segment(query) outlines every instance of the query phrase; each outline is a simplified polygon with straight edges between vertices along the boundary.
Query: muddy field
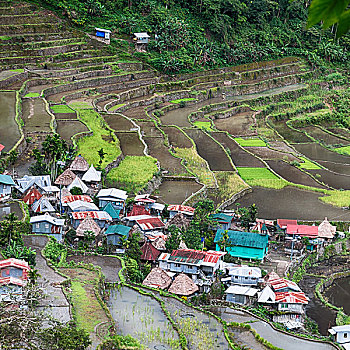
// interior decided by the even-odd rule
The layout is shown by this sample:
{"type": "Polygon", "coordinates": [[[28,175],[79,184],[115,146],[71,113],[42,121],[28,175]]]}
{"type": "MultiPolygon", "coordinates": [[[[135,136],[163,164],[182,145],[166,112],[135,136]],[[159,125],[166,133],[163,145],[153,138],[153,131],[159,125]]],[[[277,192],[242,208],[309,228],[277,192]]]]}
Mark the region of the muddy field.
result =
{"type": "Polygon", "coordinates": [[[290,182],[298,184],[320,188],[327,188],[319,183],[306,173],[297,168],[298,167],[293,166],[286,162],[282,161],[269,160],[267,162],[271,168],[285,179],[290,182]]]}
{"type": "Polygon", "coordinates": [[[324,169],[319,169],[315,170],[308,170],[309,173],[316,177],[321,181],[326,184],[336,189],[346,189],[346,190],[350,189],[350,175],[343,175],[334,173],[324,169]]]}
{"type": "Polygon", "coordinates": [[[62,121],[64,120],[57,120],[57,133],[65,140],[71,144],[72,144],[72,142],[71,137],[76,134],[82,132],[87,132],[89,131],[85,124],[84,124],[78,120],[62,121]]]}
{"type": "Polygon", "coordinates": [[[45,102],[40,98],[35,98],[33,99],[25,99],[23,102],[23,116],[25,127],[24,127],[26,132],[44,131],[49,132],[51,131],[50,127],[51,117],[46,110],[45,102]]]}
{"type": "Polygon", "coordinates": [[[267,147],[249,147],[249,151],[253,153],[261,158],[265,160],[269,159],[270,160],[283,160],[291,162],[292,161],[298,161],[298,158],[291,154],[274,150],[267,147]]]}
{"type": "Polygon", "coordinates": [[[270,119],[272,122],[273,126],[280,135],[285,139],[291,143],[302,143],[311,142],[312,140],[308,137],[301,131],[299,131],[292,129],[287,125],[285,121],[273,121],[270,119]]]}
{"type": "Polygon", "coordinates": [[[212,136],[219,142],[230,152],[230,156],[235,166],[240,167],[265,167],[264,163],[260,160],[240,147],[237,143],[224,133],[211,133],[212,136]]]}
{"type": "Polygon", "coordinates": [[[215,119],[214,121],[215,127],[219,130],[228,132],[232,135],[237,136],[247,136],[255,133],[255,127],[254,129],[255,123],[254,119],[252,116],[253,112],[249,112],[239,113],[231,117],[222,119],[215,119]]]}
{"type": "Polygon", "coordinates": [[[192,147],[192,143],[191,141],[182,131],[175,127],[162,127],[162,130],[167,134],[169,142],[169,144],[173,146],[173,147],[186,148],[190,148],[192,147]]]}
{"type": "Polygon", "coordinates": [[[113,129],[117,131],[129,131],[135,127],[133,123],[127,119],[120,115],[114,114],[104,114],[102,115],[107,124],[113,129]]]}
{"type": "Polygon", "coordinates": [[[144,155],[143,151],[145,146],[144,145],[140,140],[137,132],[117,132],[115,133],[119,140],[121,149],[124,155],[135,156],[140,156],[144,155]]]}
{"type": "Polygon", "coordinates": [[[301,128],[299,129],[306,132],[311,136],[320,142],[324,142],[327,145],[340,145],[338,146],[344,145],[344,146],[349,144],[349,142],[344,139],[334,136],[324,131],[318,127],[316,126],[306,126],[308,127],[301,128]]]}

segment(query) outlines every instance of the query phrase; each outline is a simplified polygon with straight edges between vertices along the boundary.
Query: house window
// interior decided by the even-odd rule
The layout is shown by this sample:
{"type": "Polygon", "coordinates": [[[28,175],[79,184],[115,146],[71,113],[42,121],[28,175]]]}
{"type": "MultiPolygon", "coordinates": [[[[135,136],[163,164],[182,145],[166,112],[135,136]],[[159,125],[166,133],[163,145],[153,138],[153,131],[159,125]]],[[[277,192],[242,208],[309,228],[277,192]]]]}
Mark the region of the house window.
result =
{"type": "Polygon", "coordinates": [[[238,279],[238,276],[234,276],[235,279],[238,279]]]}
{"type": "Polygon", "coordinates": [[[40,227],[40,223],[36,223],[36,228],[39,229],[40,227]]]}
{"type": "Polygon", "coordinates": [[[45,229],[48,229],[49,228],[49,224],[45,224],[45,229]]]}
{"type": "Polygon", "coordinates": [[[281,303],[281,309],[285,309],[288,308],[288,304],[284,303],[281,303]]]}
{"type": "Polygon", "coordinates": [[[247,278],[249,277],[245,277],[245,280],[249,279],[247,278]]]}
{"type": "Polygon", "coordinates": [[[345,333],[344,334],[344,338],[347,338],[347,335],[349,334],[345,333]]]}

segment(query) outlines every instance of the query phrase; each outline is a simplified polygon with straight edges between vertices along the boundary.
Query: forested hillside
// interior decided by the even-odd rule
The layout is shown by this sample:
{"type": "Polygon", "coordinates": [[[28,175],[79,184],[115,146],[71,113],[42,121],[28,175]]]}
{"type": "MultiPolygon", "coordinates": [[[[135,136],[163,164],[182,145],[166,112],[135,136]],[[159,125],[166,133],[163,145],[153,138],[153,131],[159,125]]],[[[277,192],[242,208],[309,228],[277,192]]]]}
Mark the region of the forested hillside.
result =
{"type": "MultiPolygon", "coordinates": [[[[349,34],[335,40],[335,26],[323,31],[319,25],[306,30],[308,1],[270,0],[163,0],[105,0],[97,1],[67,0],[61,1],[45,0],[46,5],[60,11],[62,15],[69,18],[82,29],[88,30],[96,25],[110,28],[119,38],[132,33],[146,31],[154,37],[156,33],[159,39],[151,41],[147,53],[138,53],[139,57],[145,60],[159,70],[172,73],[229,65],[233,65],[271,59],[284,56],[304,56],[313,64],[321,66],[335,64],[346,68],[350,58],[350,38],[349,34]]],[[[119,41],[119,46],[124,43],[119,41]]]]}

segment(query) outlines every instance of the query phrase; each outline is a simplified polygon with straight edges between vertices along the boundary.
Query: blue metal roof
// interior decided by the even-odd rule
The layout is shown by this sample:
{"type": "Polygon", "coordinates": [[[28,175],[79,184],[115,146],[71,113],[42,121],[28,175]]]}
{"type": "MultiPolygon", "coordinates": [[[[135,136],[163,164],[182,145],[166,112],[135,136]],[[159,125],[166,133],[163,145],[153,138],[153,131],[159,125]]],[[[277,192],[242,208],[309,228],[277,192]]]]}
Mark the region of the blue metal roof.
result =
{"type": "MultiPolygon", "coordinates": [[[[268,236],[259,234],[260,233],[246,232],[228,230],[227,233],[229,237],[229,242],[235,246],[249,247],[256,248],[263,248],[267,247],[268,243],[268,236]]],[[[224,229],[219,229],[216,234],[214,241],[215,243],[219,243],[223,237],[224,229]]]]}
{"type": "Polygon", "coordinates": [[[9,175],[0,175],[0,183],[1,183],[9,185],[15,185],[15,184],[11,176],[9,175]]]}
{"type": "Polygon", "coordinates": [[[129,233],[131,229],[131,227],[129,227],[122,225],[112,225],[108,227],[105,233],[106,235],[110,235],[114,234],[121,235],[128,237],[129,233]]]}

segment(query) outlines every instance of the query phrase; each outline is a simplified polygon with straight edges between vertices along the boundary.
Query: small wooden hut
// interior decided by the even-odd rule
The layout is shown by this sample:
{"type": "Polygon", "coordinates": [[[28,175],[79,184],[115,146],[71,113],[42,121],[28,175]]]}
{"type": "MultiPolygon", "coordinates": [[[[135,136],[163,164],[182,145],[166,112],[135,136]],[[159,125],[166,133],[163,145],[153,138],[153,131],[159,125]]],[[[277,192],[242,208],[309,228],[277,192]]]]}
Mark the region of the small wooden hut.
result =
{"type": "Polygon", "coordinates": [[[97,237],[101,230],[97,223],[91,218],[90,217],[86,217],[79,225],[76,230],[76,235],[79,237],[83,237],[88,233],[86,232],[91,232],[97,237]]]}
{"type": "Polygon", "coordinates": [[[73,160],[69,168],[71,171],[76,172],[84,173],[89,170],[89,165],[88,163],[83,156],[79,155],[73,160]]]}
{"type": "Polygon", "coordinates": [[[172,280],[171,278],[165,271],[158,267],[156,267],[152,269],[143,282],[143,285],[150,287],[162,289],[163,290],[167,288],[171,285],[172,280]]]}
{"type": "Polygon", "coordinates": [[[185,296],[189,296],[193,294],[199,290],[198,286],[185,274],[181,272],[175,279],[171,285],[169,289],[169,292],[177,295],[185,296]]]}
{"type": "Polygon", "coordinates": [[[66,169],[63,173],[56,178],[55,184],[58,185],[64,186],[68,186],[73,182],[76,177],[76,176],[70,169],[66,169]]]}

